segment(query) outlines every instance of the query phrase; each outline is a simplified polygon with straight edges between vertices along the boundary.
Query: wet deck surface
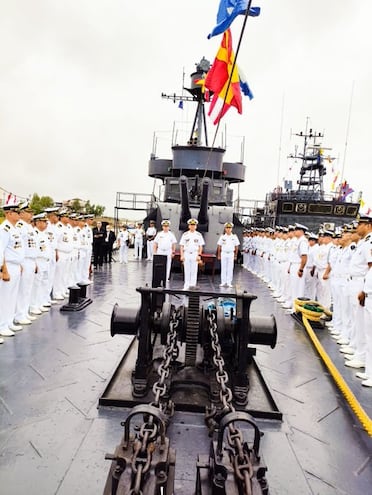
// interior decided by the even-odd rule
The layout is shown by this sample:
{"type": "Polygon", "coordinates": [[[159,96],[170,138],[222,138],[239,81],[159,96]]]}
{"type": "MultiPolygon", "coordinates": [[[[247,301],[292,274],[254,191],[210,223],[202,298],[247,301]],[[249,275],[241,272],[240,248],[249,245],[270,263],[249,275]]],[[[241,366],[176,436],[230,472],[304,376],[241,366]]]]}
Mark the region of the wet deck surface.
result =
{"type": "MultiPolygon", "coordinates": [[[[110,463],[104,460],[105,453],[113,452],[122,435],[121,423],[128,411],[116,408],[97,408],[98,400],[133,337],[120,335],[111,338],[109,330],[111,311],[116,301],[121,306],[139,306],[140,297],[134,288],[151,282],[151,263],[130,261],[127,267],[116,263],[96,271],[93,284],[88,291],[93,303],[81,312],[61,313],[57,306],[0,346],[0,492],[8,495],[35,494],[102,494],[110,463]]],[[[248,272],[237,267],[234,278],[237,286],[259,296],[252,304],[252,314],[276,314],[278,329],[278,344],[274,350],[259,345],[256,360],[283,415],[283,421],[257,421],[264,433],[261,451],[268,466],[268,478],[271,494],[333,494],[364,495],[372,491],[372,440],[364,431],[325,369],[303,329],[277,304],[264,284],[248,272]]],[[[196,454],[208,452],[209,444],[202,414],[176,413],[168,432],[177,451],[176,493],[194,493],[196,454]]],[[[325,331],[320,331],[320,338],[367,413],[372,417],[372,389],[362,389],[354,371],[346,368],[334,342],[325,331]]],[[[204,289],[218,289],[219,278],[217,274],[214,281],[205,275],[199,278],[199,285],[204,289]]],[[[172,287],[182,288],[181,274],[175,273],[171,281],[172,287]]]]}

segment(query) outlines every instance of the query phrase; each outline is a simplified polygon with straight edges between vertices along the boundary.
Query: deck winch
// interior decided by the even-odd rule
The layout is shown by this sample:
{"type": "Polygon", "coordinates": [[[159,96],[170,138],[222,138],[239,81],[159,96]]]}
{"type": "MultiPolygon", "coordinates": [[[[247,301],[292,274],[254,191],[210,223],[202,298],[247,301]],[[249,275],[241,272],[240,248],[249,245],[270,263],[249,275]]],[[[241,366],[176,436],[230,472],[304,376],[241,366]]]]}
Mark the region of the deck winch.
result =
{"type": "Polygon", "coordinates": [[[253,345],[260,344],[275,348],[277,336],[276,320],[273,316],[250,317],[250,307],[256,296],[243,291],[229,293],[192,289],[188,291],[164,288],[160,280],[153,277],[153,287],[140,287],[141,303],[138,308],[121,308],[115,304],[111,319],[111,335],[122,334],[135,335],[136,357],[132,359],[133,369],[127,379],[131,378],[131,393],[134,406],[124,423],[124,438],[113,455],[106,456],[112,463],[105,489],[105,495],[174,493],[176,454],[166,433],[175,410],[205,411],[205,423],[211,437],[210,453],[196,455],[195,493],[200,495],[249,494],[269,494],[265,474],[267,469],[259,453],[260,433],[254,419],[248,411],[250,386],[249,373],[256,350],[253,345]],[[247,428],[250,439],[246,440],[247,428]]]}

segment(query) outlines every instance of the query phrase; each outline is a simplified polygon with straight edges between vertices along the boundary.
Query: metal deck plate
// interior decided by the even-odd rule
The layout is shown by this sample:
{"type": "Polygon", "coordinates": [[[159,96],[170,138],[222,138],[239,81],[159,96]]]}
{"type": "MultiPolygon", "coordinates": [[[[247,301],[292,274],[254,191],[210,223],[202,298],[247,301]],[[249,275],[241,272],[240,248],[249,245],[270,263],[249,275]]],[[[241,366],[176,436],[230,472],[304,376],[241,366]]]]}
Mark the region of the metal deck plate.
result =
{"type": "MultiPolygon", "coordinates": [[[[81,312],[61,313],[57,306],[0,346],[0,492],[9,495],[42,495],[102,494],[110,464],[103,457],[119,443],[123,433],[120,423],[127,415],[128,409],[103,407],[97,408],[98,401],[132,339],[122,335],[110,338],[109,327],[113,304],[138,306],[140,299],[135,287],[151,282],[151,263],[131,261],[126,267],[117,263],[97,271],[87,294],[94,302],[81,312]]],[[[268,467],[268,477],[271,495],[365,495],[372,490],[372,440],[364,431],[324,368],[303,329],[277,304],[264,284],[250,273],[237,267],[235,271],[235,283],[259,297],[252,304],[252,313],[264,315],[275,314],[278,326],[278,344],[274,350],[258,346],[256,361],[283,415],[283,422],[262,420],[256,421],[264,434],[261,451],[268,467]]],[[[168,433],[177,452],[176,493],[181,495],[193,493],[196,472],[196,454],[208,451],[209,445],[202,414],[177,411],[168,433]]],[[[353,370],[347,370],[333,340],[324,332],[321,336],[322,341],[365,408],[371,415],[372,395],[371,389],[363,389],[353,370]]],[[[214,283],[208,276],[200,277],[198,284],[207,289],[217,289],[220,278],[216,275],[214,283]]],[[[174,274],[171,285],[180,289],[183,284],[180,274],[174,274]]]]}

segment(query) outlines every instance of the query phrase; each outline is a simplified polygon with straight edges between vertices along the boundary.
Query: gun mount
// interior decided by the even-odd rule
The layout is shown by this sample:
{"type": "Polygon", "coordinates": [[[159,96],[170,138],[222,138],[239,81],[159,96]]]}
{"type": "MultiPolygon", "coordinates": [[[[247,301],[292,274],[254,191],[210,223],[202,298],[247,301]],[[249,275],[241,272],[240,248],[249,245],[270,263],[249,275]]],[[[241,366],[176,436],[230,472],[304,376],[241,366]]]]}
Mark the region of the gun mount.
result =
{"type": "MultiPolygon", "coordinates": [[[[166,256],[154,255],[153,287],[140,287],[136,289],[141,296],[140,307],[122,308],[115,304],[111,318],[111,334],[137,335],[131,346],[132,358],[125,359],[134,365],[130,373],[123,373],[126,378],[131,377],[130,397],[123,398],[123,405],[133,405],[124,424],[124,437],[114,454],[106,456],[112,463],[104,494],[119,495],[138,493],[156,494],[161,493],[173,494],[176,456],[166,432],[175,410],[205,412],[205,422],[212,438],[209,456],[198,455],[195,491],[198,495],[240,494],[269,495],[265,474],[267,469],[259,453],[260,432],[252,415],[261,416],[251,400],[250,370],[254,367],[255,344],[275,347],[277,336],[276,320],[273,316],[250,316],[250,307],[256,296],[243,291],[228,293],[194,289],[188,291],[164,288],[162,284],[165,278],[166,256]],[[252,443],[244,439],[241,423],[249,430],[252,443]],[[142,417],[141,424],[134,427],[134,418],[142,417]]],[[[100,405],[114,405],[106,391],[100,405]]],[[[111,383],[105,391],[116,389],[111,383]]],[[[115,371],[116,380],[122,374],[115,371]]]]}

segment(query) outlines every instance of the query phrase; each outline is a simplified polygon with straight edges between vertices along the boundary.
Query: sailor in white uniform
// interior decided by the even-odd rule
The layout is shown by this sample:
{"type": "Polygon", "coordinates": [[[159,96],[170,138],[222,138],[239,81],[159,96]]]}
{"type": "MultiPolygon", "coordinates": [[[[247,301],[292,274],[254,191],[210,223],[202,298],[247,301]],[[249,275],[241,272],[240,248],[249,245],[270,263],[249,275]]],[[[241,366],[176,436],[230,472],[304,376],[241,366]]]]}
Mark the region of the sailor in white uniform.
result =
{"type": "Polygon", "coordinates": [[[296,241],[294,245],[295,247],[291,261],[290,269],[291,291],[292,308],[289,310],[294,310],[294,300],[301,297],[304,297],[305,282],[304,271],[307,261],[308,251],[308,242],[304,234],[309,229],[305,226],[296,222],[295,227],[295,237],[296,241]]]}
{"type": "Polygon", "coordinates": [[[119,263],[122,264],[127,264],[128,262],[129,237],[129,233],[127,229],[127,225],[123,225],[120,229],[120,230],[117,236],[117,241],[119,249],[119,263]]]}
{"type": "Polygon", "coordinates": [[[50,244],[51,251],[51,255],[49,265],[48,279],[49,293],[49,299],[50,303],[56,303],[52,296],[53,289],[55,276],[56,266],[57,261],[58,257],[57,244],[57,230],[58,218],[57,213],[59,209],[58,207],[47,207],[44,211],[47,215],[48,220],[47,223],[46,231],[50,244]]]}
{"type": "Polygon", "coordinates": [[[171,268],[172,260],[174,256],[177,242],[175,235],[170,230],[170,220],[163,220],[161,223],[162,227],[162,231],[158,232],[155,237],[154,242],[154,254],[162,255],[166,255],[167,257],[166,280],[169,280],[171,268]]]}
{"type": "Polygon", "coordinates": [[[147,246],[147,260],[152,262],[153,258],[153,250],[154,240],[157,233],[155,225],[155,221],[150,220],[150,226],[148,227],[146,231],[147,246]]]}
{"type": "Polygon", "coordinates": [[[53,290],[53,295],[56,300],[62,300],[67,296],[67,292],[71,261],[71,256],[73,248],[73,235],[71,226],[69,223],[67,210],[64,209],[59,212],[60,220],[57,225],[57,242],[58,260],[56,266],[55,280],[53,290]]]}
{"type": "Polygon", "coordinates": [[[29,316],[29,312],[30,304],[36,269],[37,245],[36,233],[31,222],[33,215],[32,209],[29,206],[28,201],[20,206],[19,220],[16,225],[20,233],[25,252],[25,257],[22,266],[22,272],[17,297],[16,312],[14,320],[16,324],[23,325],[29,325],[32,321],[29,316]]]}
{"type": "Polygon", "coordinates": [[[316,294],[316,280],[314,275],[315,269],[314,261],[316,254],[318,248],[319,250],[318,239],[318,234],[310,232],[307,237],[309,246],[308,249],[308,255],[307,262],[304,269],[304,282],[305,280],[304,296],[311,300],[315,300],[316,294]]]}
{"type": "Polygon", "coordinates": [[[179,243],[180,245],[180,259],[184,264],[184,285],[183,289],[187,290],[191,287],[196,286],[198,269],[198,264],[201,259],[201,256],[205,242],[201,233],[196,230],[198,222],[195,218],[188,219],[189,230],[182,235],[179,243]]]}
{"type": "Polygon", "coordinates": [[[217,243],[217,257],[221,262],[221,280],[220,287],[226,286],[231,288],[233,287],[232,282],[233,277],[234,261],[237,257],[238,251],[238,246],[241,244],[236,234],[232,233],[233,224],[230,222],[226,222],[224,225],[224,234],[220,236],[220,237],[217,243]]]}
{"type": "Polygon", "coordinates": [[[90,274],[93,246],[93,235],[92,226],[94,215],[92,214],[84,215],[85,223],[82,228],[84,232],[86,243],[86,256],[82,265],[82,282],[85,284],[90,284],[93,282],[89,278],[90,274]]]}
{"type": "Polygon", "coordinates": [[[134,232],[134,250],[135,250],[134,254],[134,258],[137,259],[141,260],[142,258],[143,241],[144,231],[142,227],[142,223],[138,223],[136,228],[134,232]]]}
{"type": "Polygon", "coordinates": [[[87,258],[89,255],[89,242],[87,235],[87,231],[85,227],[84,215],[78,215],[76,219],[77,225],[79,229],[78,233],[79,245],[79,250],[77,267],[76,280],[77,284],[91,284],[86,270],[87,258]]]}
{"type": "Polygon", "coordinates": [[[37,215],[34,215],[33,220],[35,224],[35,229],[37,241],[37,255],[36,259],[37,269],[35,276],[30,306],[30,312],[38,315],[38,311],[45,312],[49,311],[49,298],[50,298],[48,281],[49,277],[49,266],[52,250],[46,230],[47,224],[47,217],[46,213],[41,213],[37,215]]]}
{"type": "Polygon", "coordinates": [[[366,359],[366,330],[364,316],[364,308],[359,303],[358,296],[363,290],[366,276],[372,263],[372,218],[363,215],[358,221],[357,232],[361,238],[350,261],[349,272],[349,292],[352,304],[352,325],[350,342],[350,346],[355,352],[350,359],[345,362],[345,365],[352,368],[364,368],[366,359]]]}
{"type": "Polygon", "coordinates": [[[14,332],[22,330],[22,326],[14,324],[13,320],[15,316],[17,298],[24,257],[24,248],[20,232],[16,225],[19,219],[19,215],[18,204],[9,204],[3,206],[5,219],[0,226],[0,243],[3,247],[4,253],[4,262],[2,266],[2,278],[0,281],[0,336],[7,337],[14,336],[14,332]]]}
{"type": "MultiPolygon", "coordinates": [[[[372,274],[371,263],[368,272],[366,276],[364,285],[362,293],[359,296],[360,303],[364,305],[364,323],[366,331],[366,349],[365,372],[357,372],[356,374],[358,378],[363,378],[361,384],[366,387],[372,388],[372,274]]],[[[372,250],[371,252],[371,259],[372,257],[372,250]]]]}
{"type": "Polygon", "coordinates": [[[314,258],[316,283],[316,298],[321,304],[327,308],[330,308],[331,304],[331,294],[329,272],[329,252],[332,246],[333,232],[328,230],[319,233],[319,248],[316,253],[314,258]]]}

